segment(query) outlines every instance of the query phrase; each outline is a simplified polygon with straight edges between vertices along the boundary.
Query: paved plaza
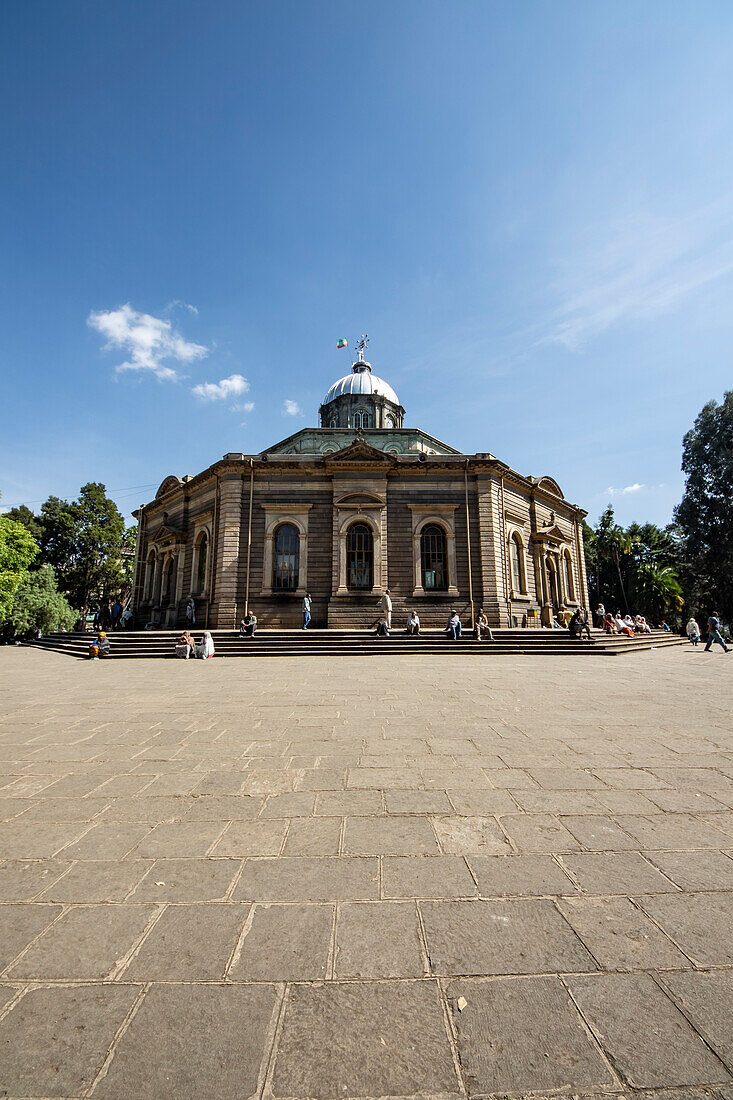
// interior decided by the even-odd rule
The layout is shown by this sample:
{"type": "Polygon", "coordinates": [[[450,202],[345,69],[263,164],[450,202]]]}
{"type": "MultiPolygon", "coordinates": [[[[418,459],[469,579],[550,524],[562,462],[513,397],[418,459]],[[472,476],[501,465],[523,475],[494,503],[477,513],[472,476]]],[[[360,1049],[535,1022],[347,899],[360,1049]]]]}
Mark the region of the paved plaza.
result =
{"type": "Polygon", "coordinates": [[[685,647],[614,658],[446,657],[80,662],[58,654],[18,648],[0,649],[3,709],[0,730],[0,1096],[141,1100],[502,1096],[563,1094],[733,1098],[733,657],[685,647]]]}

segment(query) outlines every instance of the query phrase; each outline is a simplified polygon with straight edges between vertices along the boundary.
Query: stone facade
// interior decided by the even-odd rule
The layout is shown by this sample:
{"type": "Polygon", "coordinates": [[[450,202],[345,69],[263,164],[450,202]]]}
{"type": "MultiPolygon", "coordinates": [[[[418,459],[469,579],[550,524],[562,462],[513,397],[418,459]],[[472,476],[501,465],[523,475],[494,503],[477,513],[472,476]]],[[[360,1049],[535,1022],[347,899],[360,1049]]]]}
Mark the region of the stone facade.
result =
{"type": "MultiPolygon", "coordinates": [[[[313,626],[369,627],[378,619],[380,597],[389,587],[393,602],[393,627],[400,627],[414,606],[424,626],[443,625],[454,607],[467,625],[482,606],[493,626],[548,626],[558,605],[589,607],[582,532],[583,510],[568,502],[552,477],[524,477],[488,453],[465,455],[418,429],[403,428],[399,428],[306,428],[259,455],[229,454],[195,477],[166,477],[152,502],[140,509],[134,597],[137,622],[171,626],[185,621],[185,603],[192,593],[197,605],[197,625],[234,629],[248,609],[254,610],[261,626],[295,627],[301,625],[303,596],[312,594],[313,626]]],[[[321,424],[331,424],[330,407],[343,416],[344,393],[321,406],[321,424]]],[[[385,399],[375,380],[373,424],[380,424],[385,399]]],[[[361,372],[370,366],[360,361],[353,366],[361,372]]],[[[361,394],[360,408],[371,398],[361,394]]]]}

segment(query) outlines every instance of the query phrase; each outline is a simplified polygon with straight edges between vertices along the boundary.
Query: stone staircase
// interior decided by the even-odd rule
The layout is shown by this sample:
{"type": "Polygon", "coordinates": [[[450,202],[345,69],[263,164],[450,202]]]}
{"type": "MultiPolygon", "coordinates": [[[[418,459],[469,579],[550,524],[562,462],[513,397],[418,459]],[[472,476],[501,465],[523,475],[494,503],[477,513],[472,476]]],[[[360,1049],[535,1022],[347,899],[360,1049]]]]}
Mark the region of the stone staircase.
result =
{"type": "MultiPolygon", "coordinates": [[[[612,636],[594,630],[591,641],[573,639],[564,631],[541,629],[499,629],[494,631],[495,642],[476,642],[469,634],[457,641],[447,638],[442,630],[425,630],[419,638],[408,637],[404,632],[394,631],[389,638],[376,638],[373,631],[322,629],[307,630],[259,629],[254,640],[241,638],[235,630],[211,630],[217,657],[368,656],[380,655],[479,654],[488,657],[504,654],[555,656],[600,655],[614,656],[656,648],[689,644],[684,637],[659,630],[650,635],[612,636]]],[[[173,658],[175,641],[181,630],[129,631],[121,630],[110,634],[113,658],[173,658]]],[[[54,633],[25,644],[81,658],[87,658],[87,649],[94,636],[90,633],[54,633]]]]}

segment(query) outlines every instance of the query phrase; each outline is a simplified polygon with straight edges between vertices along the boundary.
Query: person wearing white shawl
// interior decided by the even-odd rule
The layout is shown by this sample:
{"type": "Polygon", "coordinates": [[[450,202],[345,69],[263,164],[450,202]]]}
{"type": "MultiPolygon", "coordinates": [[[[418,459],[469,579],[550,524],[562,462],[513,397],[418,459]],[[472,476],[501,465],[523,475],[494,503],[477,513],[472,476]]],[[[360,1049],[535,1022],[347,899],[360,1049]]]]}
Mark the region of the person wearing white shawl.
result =
{"type": "Polygon", "coordinates": [[[211,633],[207,631],[205,631],[201,640],[196,647],[196,656],[203,659],[207,659],[213,656],[215,652],[214,644],[211,633]]]}

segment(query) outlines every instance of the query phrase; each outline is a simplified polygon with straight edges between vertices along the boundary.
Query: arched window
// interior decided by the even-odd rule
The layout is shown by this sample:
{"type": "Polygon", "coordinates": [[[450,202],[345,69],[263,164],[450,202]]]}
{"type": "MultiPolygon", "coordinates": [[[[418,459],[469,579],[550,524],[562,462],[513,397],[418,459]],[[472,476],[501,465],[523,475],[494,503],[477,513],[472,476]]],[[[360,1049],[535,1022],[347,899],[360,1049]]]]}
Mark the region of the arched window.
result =
{"type": "Polygon", "coordinates": [[[161,602],[164,606],[170,603],[171,595],[173,568],[174,561],[170,556],[165,563],[163,569],[163,573],[161,597],[161,602]]]}
{"type": "Polygon", "coordinates": [[[144,592],[145,590],[145,598],[149,600],[152,599],[154,583],[156,559],[155,551],[151,550],[148,555],[146,563],[144,592]]]}
{"type": "Polygon", "coordinates": [[[510,553],[511,577],[512,588],[515,593],[526,593],[526,585],[524,565],[524,549],[519,535],[515,533],[511,536],[509,545],[510,553]]]}
{"type": "Polygon", "coordinates": [[[423,528],[420,541],[421,557],[422,585],[426,591],[444,591],[448,589],[446,538],[444,529],[436,524],[430,524],[423,528]]]}
{"type": "Polygon", "coordinates": [[[384,424],[385,428],[391,429],[395,427],[395,421],[393,415],[387,414],[384,419],[384,424]]]}
{"type": "Polygon", "coordinates": [[[298,529],[291,523],[284,523],[277,528],[274,536],[273,557],[273,573],[272,586],[275,591],[293,591],[298,588],[299,572],[299,548],[300,542],[298,529]]]}
{"type": "Polygon", "coordinates": [[[197,545],[197,550],[195,576],[195,593],[200,594],[204,593],[207,576],[208,552],[208,534],[205,530],[200,536],[197,545]]]}
{"type": "Polygon", "coordinates": [[[570,553],[566,548],[564,555],[565,582],[566,592],[566,596],[570,601],[575,601],[575,595],[572,560],[570,553]]]}
{"type": "Polygon", "coordinates": [[[354,414],[354,427],[358,429],[368,429],[371,425],[371,417],[369,411],[362,409],[358,409],[354,414]]]}
{"type": "Polygon", "coordinates": [[[347,551],[347,585],[350,590],[371,590],[373,586],[373,559],[374,555],[372,531],[368,525],[363,523],[356,523],[350,526],[347,533],[346,547],[347,551]]]}
{"type": "Polygon", "coordinates": [[[330,421],[330,425],[329,426],[333,429],[338,427],[338,419],[336,416],[332,416],[330,421]]]}

